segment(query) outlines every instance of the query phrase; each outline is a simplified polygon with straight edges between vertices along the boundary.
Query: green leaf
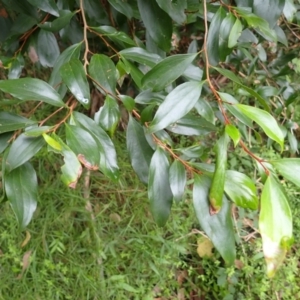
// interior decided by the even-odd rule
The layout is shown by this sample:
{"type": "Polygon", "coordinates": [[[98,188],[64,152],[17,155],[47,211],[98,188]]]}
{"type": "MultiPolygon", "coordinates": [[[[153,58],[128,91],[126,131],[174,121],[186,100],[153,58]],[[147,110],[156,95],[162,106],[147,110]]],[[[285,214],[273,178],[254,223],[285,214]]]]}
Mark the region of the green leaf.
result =
{"type": "Polygon", "coordinates": [[[115,181],[119,179],[119,169],[117,164],[117,160],[115,148],[111,140],[105,131],[91,119],[83,114],[78,112],[73,112],[73,117],[77,125],[79,125],[90,132],[93,137],[96,141],[98,145],[98,149],[100,154],[100,165],[99,167],[102,172],[111,179],[115,181]]]}
{"type": "Polygon", "coordinates": [[[209,133],[213,131],[216,131],[217,128],[212,124],[204,119],[198,116],[194,116],[193,114],[187,114],[187,115],[183,117],[174,123],[167,127],[167,131],[168,130],[174,133],[185,135],[195,135],[197,136],[209,133]]]}
{"type": "Polygon", "coordinates": [[[25,164],[15,169],[11,172],[5,175],[5,190],[7,198],[16,216],[20,226],[23,228],[27,226],[31,220],[34,212],[36,210],[37,202],[38,194],[37,196],[38,185],[36,173],[31,164],[26,162],[25,164]]]}
{"type": "Polygon", "coordinates": [[[215,124],[215,117],[214,112],[211,106],[207,101],[202,98],[200,98],[195,105],[195,109],[197,110],[198,114],[202,116],[204,119],[213,124],[215,124]]]}
{"type": "Polygon", "coordinates": [[[275,141],[280,145],[282,150],[283,150],[284,140],[283,134],[281,130],[273,116],[272,116],[267,112],[261,109],[254,107],[246,105],[240,104],[235,105],[248,117],[254,121],[261,127],[268,137],[269,137],[275,141]]]}
{"type": "Polygon", "coordinates": [[[26,127],[26,126],[35,124],[36,122],[33,121],[26,118],[12,113],[6,112],[0,112],[0,134],[6,132],[14,131],[26,127]]]}
{"type": "Polygon", "coordinates": [[[270,112],[270,109],[268,104],[266,100],[258,93],[252,89],[242,84],[239,78],[232,72],[228,70],[215,67],[214,69],[227,78],[238,84],[241,88],[245,90],[254,97],[256,98],[266,111],[270,112]]]}
{"type": "Polygon", "coordinates": [[[36,127],[32,126],[24,132],[24,135],[28,137],[38,137],[49,131],[54,127],[52,126],[44,126],[36,127]]]}
{"type": "Polygon", "coordinates": [[[50,76],[49,83],[51,86],[58,90],[62,98],[63,98],[66,92],[66,88],[64,84],[62,86],[61,83],[62,80],[60,74],[60,70],[61,66],[68,62],[72,59],[78,59],[80,54],[81,43],[79,43],[71,46],[62,52],[56,61],[52,72],[50,76]]]}
{"type": "Polygon", "coordinates": [[[53,67],[56,61],[60,54],[60,52],[57,41],[54,34],[51,32],[41,29],[39,32],[37,39],[37,54],[40,62],[43,67],[53,67]]]}
{"type": "Polygon", "coordinates": [[[130,20],[133,16],[132,4],[128,3],[127,2],[127,1],[109,0],[107,1],[118,11],[123,14],[130,20]]]}
{"type": "Polygon", "coordinates": [[[225,177],[225,184],[224,188],[227,195],[237,206],[253,210],[258,210],[258,200],[256,188],[253,182],[249,177],[242,173],[235,171],[231,170],[227,170],[225,177]]]}
{"type": "Polygon", "coordinates": [[[197,218],[202,228],[214,245],[225,261],[227,265],[233,265],[235,258],[235,242],[234,231],[232,222],[231,217],[231,211],[229,203],[225,196],[223,196],[223,204],[221,209],[218,214],[210,215],[209,198],[208,200],[209,191],[211,184],[211,179],[203,175],[201,177],[195,174],[194,177],[193,200],[194,207],[197,218]]]}
{"type": "MultiPolygon", "coordinates": [[[[90,27],[92,30],[102,34],[102,35],[107,37],[114,42],[119,43],[117,42],[121,42],[132,46],[136,46],[136,44],[126,33],[121,31],[117,31],[114,27],[105,25],[104,26],[94,27],[90,27]]],[[[133,48],[128,48],[131,49],[133,48]]]]}
{"type": "Polygon", "coordinates": [[[151,67],[153,67],[163,59],[158,55],[154,53],[151,53],[144,49],[137,47],[131,47],[133,48],[124,49],[118,53],[126,59],[128,59],[137,62],[137,63],[151,67]]]}
{"type": "Polygon", "coordinates": [[[96,54],[92,56],[89,66],[89,73],[90,75],[96,82],[100,84],[100,86],[96,84],[95,85],[98,90],[102,93],[106,95],[108,93],[115,95],[116,83],[117,83],[116,68],[114,64],[110,58],[108,56],[100,54],[96,54]]]}
{"type": "Polygon", "coordinates": [[[218,64],[220,59],[219,54],[220,53],[219,49],[220,29],[222,21],[224,20],[226,16],[226,12],[222,6],[221,5],[211,21],[209,28],[207,39],[206,52],[207,50],[208,56],[209,64],[213,66],[217,65],[218,64]]]}
{"type": "Polygon", "coordinates": [[[122,60],[127,69],[129,69],[128,74],[130,74],[133,80],[139,89],[143,88],[141,82],[144,75],[140,70],[140,69],[135,66],[134,64],[127,60],[123,58],[122,59],[122,60]]]}
{"type": "Polygon", "coordinates": [[[267,273],[269,277],[273,277],[278,268],[283,261],[287,251],[292,243],[293,239],[292,234],[292,215],[285,192],[282,187],[273,176],[269,176],[264,186],[261,197],[261,209],[259,219],[259,229],[262,236],[264,254],[267,264],[267,273]]]}
{"type": "Polygon", "coordinates": [[[300,176],[297,175],[300,174],[300,158],[282,158],[284,159],[273,160],[269,162],[277,169],[279,173],[287,179],[299,187],[300,187],[300,176]]]}
{"type": "Polygon", "coordinates": [[[160,48],[166,52],[170,51],[171,43],[171,39],[173,28],[171,19],[168,14],[159,7],[156,1],[138,0],[138,6],[141,18],[149,34],[154,41],[158,46],[160,48]]]}
{"type": "Polygon", "coordinates": [[[189,112],[195,105],[199,98],[201,94],[203,82],[188,82],[182,84],[178,86],[166,97],[164,101],[159,107],[148,129],[150,133],[158,131],[164,128],[177,121],[189,112]]]}
{"type": "Polygon", "coordinates": [[[218,92],[219,95],[224,102],[224,106],[230,111],[230,113],[240,121],[250,128],[254,129],[253,128],[253,127],[251,119],[244,115],[240,110],[235,104],[237,104],[239,103],[232,95],[225,93],[218,92]]]}
{"type": "Polygon", "coordinates": [[[97,124],[98,124],[110,134],[110,136],[113,136],[117,126],[120,120],[120,113],[119,106],[116,100],[109,95],[107,95],[105,99],[104,106],[101,107],[99,111],[95,114],[95,120],[97,124]]]}
{"type": "Polygon", "coordinates": [[[59,11],[57,6],[54,0],[42,0],[44,1],[36,0],[28,0],[29,3],[38,8],[44,11],[57,17],[59,16],[59,11]]]}
{"type": "Polygon", "coordinates": [[[238,39],[240,36],[242,32],[243,28],[243,26],[240,20],[237,18],[230,32],[228,40],[228,47],[231,48],[232,48],[237,45],[238,41],[238,39]]]}
{"type": "Polygon", "coordinates": [[[234,25],[236,20],[235,16],[231,13],[228,13],[226,17],[223,20],[220,27],[219,38],[219,56],[221,61],[225,61],[228,54],[229,55],[232,51],[232,49],[228,47],[229,39],[230,34],[234,25]]]}
{"type": "MultiPolygon", "coordinates": [[[[60,144],[60,141],[56,141],[58,140],[54,138],[45,133],[42,135],[47,144],[50,146],[51,150],[59,153],[63,150],[63,145],[60,144]]],[[[55,138],[55,134],[51,134],[54,136],[55,138]]]]}
{"type": "Polygon", "coordinates": [[[150,165],[149,173],[148,190],[148,197],[150,201],[150,206],[151,212],[156,223],[161,227],[165,225],[170,214],[171,210],[173,196],[172,192],[170,188],[169,177],[169,162],[164,150],[157,146],[157,149],[152,157],[150,165]]]}
{"type": "Polygon", "coordinates": [[[209,194],[209,199],[211,207],[211,213],[214,214],[218,213],[221,210],[224,191],[225,179],[227,160],[227,147],[229,139],[227,135],[223,134],[217,142],[215,146],[216,158],[216,163],[215,172],[214,172],[209,194]]]}
{"type": "Polygon", "coordinates": [[[154,91],[160,91],[170,84],[183,74],[186,69],[190,65],[197,55],[197,54],[183,54],[173,55],[166,58],[160,62],[155,66],[147,73],[146,73],[142,79],[142,85],[144,89],[151,89],[154,91]]]}
{"type": "Polygon", "coordinates": [[[87,169],[92,170],[98,170],[99,167],[100,157],[97,143],[91,134],[87,131],[78,126],[68,125],[66,123],[66,141],[71,150],[76,154],[78,159],[87,169]]]}
{"type": "Polygon", "coordinates": [[[169,172],[169,178],[170,186],[173,196],[173,200],[177,202],[181,201],[182,200],[186,184],[187,179],[186,178],[186,172],[185,168],[181,162],[177,160],[174,160],[174,161],[170,167],[169,172]]]}
{"type": "Polygon", "coordinates": [[[12,138],[14,133],[12,132],[8,132],[0,134],[0,154],[4,152],[5,150],[9,145],[9,140],[12,138]]]}
{"type": "Polygon", "coordinates": [[[128,110],[130,113],[135,107],[135,103],[134,99],[129,96],[125,95],[119,95],[119,99],[121,100],[123,104],[127,111],[128,110]]]}
{"type": "Polygon", "coordinates": [[[43,137],[39,137],[35,138],[25,136],[25,134],[22,134],[18,136],[18,137],[12,144],[7,157],[6,162],[6,168],[9,172],[18,167],[29,160],[30,159],[43,147],[44,143],[43,137]]]}
{"type": "Polygon", "coordinates": [[[240,133],[238,129],[233,125],[231,124],[227,124],[225,127],[225,131],[228,136],[233,140],[234,144],[235,148],[236,147],[240,140],[240,133]]]}
{"type": "Polygon", "coordinates": [[[156,1],[162,10],[163,9],[176,23],[181,24],[183,24],[186,20],[185,10],[187,9],[187,0],[176,1],[170,0],[156,0],[156,1]]]}
{"type": "Polygon", "coordinates": [[[126,136],[127,148],[130,158],[131,164],[134,170],[137,174],[140,180],[144,183],[148,183],[148,176],[150,163],[153,153],[154,153],[152,149],[149,145],[145,137],[144,130],[142,126],[130,115],[128,124],[126,136]]]}
{"type": "Polygon", "coordinates": [[[74,96],[85,108],[89,108],[90,104],[90,92],[88,83],[84,69],[82,63],[77,59],[73,59],[63,65],[60,69],[60,74],[64,82],[70,90],[74,96]]]}
{"type": "Polygon", "coordinates": [[[65,105],[62,100],[59,94],[49,85],[45,82],[41,80],[32,78],[20,78],[22,79],[4,80],[0,80],[0,89],[4,92],[8,93],[17,98],[25,101],[30,100],[41,101],[49,104],[55,106],[61,107],[65,105]]]}

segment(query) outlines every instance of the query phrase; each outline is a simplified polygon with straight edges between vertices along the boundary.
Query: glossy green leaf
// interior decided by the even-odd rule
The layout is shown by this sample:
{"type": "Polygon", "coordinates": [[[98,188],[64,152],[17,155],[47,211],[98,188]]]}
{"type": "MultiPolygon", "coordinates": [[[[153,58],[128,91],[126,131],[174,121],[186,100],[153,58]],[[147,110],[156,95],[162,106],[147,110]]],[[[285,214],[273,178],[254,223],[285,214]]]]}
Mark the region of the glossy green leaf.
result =
{"type": "Polygon", "coordinates": [[[221,210],[224,191],[225,179],[226,170],[227,162],[227,147],[229,139],[227,135],[223,134],[217,142],[215,146],[216,160],[216,166],[215,171],[213,175],[212,181],[209,193],[209,199],[211,207],[211,213],[214,214],[218,213],[221,210]]]}
{"type": "Polygon", "coordinates": [[[197,218],[202,228],[206,234],[210,239],[214,245],[225,261],[227,265],[233,265],[235,258],[235,242],[234,231],[232,222],[231,217],[231,211],[229,203],[225,196],[223,196],[223,204],[221,209],[218,214],[211,215],[210,213],[209,198],[208,200],[209,191],[211,184],[211,179],[203,175],[201,177],[195,174],[194,177],[193,200],[194,207],[197,218]]]}
{"type": "Polygon", "coordinates": [[[221,98],[223,102],[223,104],[230,112],[230,113],[240,121],[250,128],[253,128],[252,121],[252,120],[243,114],[240,110],[235,104],[237,104],[239,103],[232,95],[225,93],[218,92],[218,93],[221,98]]]}
{"type": "Polygon", "coordinates": [[[123,104],[127,111],[128,110],[130,113],[135,107],[135,103],[134,99],[129,96],[125,95],[119,95],[119,99],[121,100],[123,104]]]}
{"type": "Polygon", "coordinates": [[[214,69],[216,69],[219,73],[236,83],[243,89],[245,90],[254,97],[256,98],[266,111],[270,112],[270,109],[268,104],[266,100],[258,93],[252,89],[242,84],[240,80],[234,73],[229,70],[219,68],[215,67],[214,69]]]}
{"type": "Polygon", "coordinates": [[[89,170],[98,170],[99,167],[100,157],[97,143],[91,134],[87,131],[78,126],[70,125],[66,125],[66,140],[67,144],[70,148],[77,156],[78,160],[89,170]]]}
{"type": "Polygon", "coordinates": [[[182,75],[189,65],[190,65],[197,55],[198,54],[180,54],[176,55],[170,56],[160,62],[155,66],[144,76],[142,80],[142,84],[144,89],[151,89],[154,91],[160,91],[170,84],[175,80],[182,75]]]}
{"type": "Polygon", "coordinates": [[[186,20],[185,10],[187,9],[187,0],[183,0],[175,2],[176,1],[168,0],[156,0],[156,1],[162,10],[163,9],[176,23],[181,24],[183,24],[186,20]]]}
{"type": "Polygon", "coordinates": [[[56,89],[57,89],[62,98],[63,98],[67,90],[64,84],[62,86],[61,83],[62,80],[60,74],[60,70],[61,66],[68,62],[72,59],[78,59],[80,54],[81,43],[77,44],[75,44],[69,47],[61,53],[57,60],[56,61],[49,79],[49,84],[56,89]]]}
{"type": "Polygon", "coordinates": [[[123,14],[129,19],[131,19],[133,16],[132,4],[127,2],[127,1],[109,0],[107,1],[118,11],[123,14]]]}
{"type": "Polygon", "coordinates": [[[84,107],[88,108],[90,104],[90,92],[88,83],[84,69],[82,63],[77,59],[73,59],[63,65],[60,69],[60,74],[64,83],[65,83],[70,90],[74,96],[84,107]]]}
{"type": "Polygon", "coordinates": [[[124,63],[124,64],[129,70],[128,74],[130,74],[134,82],[140,90],[142,88],[142,84],[141,82],[144,75],[140,70],[139,68],[138,68],[132,63],[124,58],[122,58],[122,60],[124,63]]]}
{"type": "Polygon", "coordinates": [[[41,29],[39,32],[37,39],[37,54],[40,62],[42,66],[47,67],[53,67],[56,61],[60,54],[60,52],[58,44],[54,34],[51,32],[41,29]]]}
{"type": "Polygon", "coordinates": [[[144,183],[148,183],[148,176],[150,163],[153,153],[154,153],[152,149],[149,145],[146,139],[143,127],[130,115],[127,128],[126,139],[127,148],[132,166],[134,170],[137,174],[140,180],[144,183]]]}
{"type": "Polygon", "coordinates": [[[0,154],[4,152],[7,147],[9,146],[9,142],[11,138],[12,138],[14,133],[12,132],[7,132],[5,133],[1,133],[0,136],[0,154]]]}
{"type": "Polygon", "coordinates": [[[100,156],[100,165],[99,167],[102,172],[111,179],[115,181],[119,179],[119,169],[117,164],[117,160],[115,148],[111,140],[105,131],[90,118],[79,112],[74,112],[73,117],[76,125],[79,125],[91,133],[91,134],[96,141],[97,142],[100,156]]]}
{"type": "Polygon", "coordinates": [[[261,109],[254,107],[246,105],[240,104],[235,105],[248,117],[257,123],[263,130],[266,134],[268,136],[279,144],[283,151],[284,139],[283,134],[281,130],[273,116],[272,116],[267,112],[261,109]]]}
{"type": "MultiPolygon", "coordinates": [[[[54,151],[58,153],[60,153],[63,149],[63,145],[59,142],[61,141],[56,141],[58,140],[45,133],[42,135],[44,139],[52,151],[54,151]]],[[[53,134],[51,135],[55,137],[55,134],[53,134]]]]}
{"type": "Polygon", "coordinates": [[[219,54],[220,54],[219,47],[219,43],[220,27],[222,22],[225,18],[226,16],[226,12],[223,7],[224,6],[220,6],[218,10],[215,14],[211,21],[209,28],[207,39],[206,52],[207,50],[208,56],[209,64],[213,66],[217,65],[218,64],[220,59],[219,54]]]}
{"type": "Polygon", "coordinates": [[[207,101],[202,98],[200,98],[195,105],[195,109],[197,110],[198,114],[202,116],[204,119],[213,124],[215,124],[215,117],[214,112],[211,106],[207,101]]]}
{"type": "Polygon", "coordinates": [[[235,148],[236,147],[240,140],[240,134],[239,130],[235,126],[231,124],[227,124],[225,127],[225,131],[228,136],[233,140],[234,144],[235,148]]]}
{"type": "Polygon", "coordinates": [[[228,13],[226,17],[223,20],[220,27],[219,38],[219,56],[221,61],[225,61],[228,54],[229,55],[232,51],[232,49],[228,47],[229,39],[230,34],[234,25],[236,20],[235,16],[231,13],[228,13]]]}
{"type": "Polygon", "coordinates": [[[25,136],[25,134],[22,134],[18,136],[18,137],[12,144],[7,157],[6,162],[6,168],[9,172],[26,162],[30,159],[43,147],[44,143],[44,139],[41,137],[34,138],[25,136]]]}
{"type": "Polygon", "coordinates": [[[28,0],[29,3],[38,8],[44,11],[57,17],[59,16],[59,11],[57,6],[54,0],[42,0],[44,1],[36,0],[28,0]]]}
{"type": "Polygon", "coordinates": [[[90,76],[100,85],[95,84],[96,88],[101,92],[105,94],[110,93],[114,95],[116,94],[115,91],[117,81],[116,68],[114,64],[110,58],[108,56],[100,54],[96,54],[92,56],[89,66],[89,72],[90,76]]]}
{"type": "Polygon", "coordinates": [[[264,254],[267,264],[267,273],[269,277],[273,277],[278,268],[282,263],[287,251],[290,247],[293,241],[292,232],[292,216],[287,197],[285,192],[280,184],[273,176],[269,176],[264,186],[261,197],[261,207],[259,219],[259,229],[262,236],[264,254]]]}
{"type": "Polygon", "coordinates": [[[67,26],[72,18],[76,13],[77,12],[72,12],[68,10],[63,10],[59,11],[60,16],[51,22],[45,22],[38,25],[41,28],[47,31],[56,32],[57,32],[67,26]]]}
{"type": "Polygon", "coordinates": [[[97,124],[98,124],[110,134],[110,136],[113,136],[117,126],[120,120],[120,111],[119,106],[116,100],[109,95],[107,95],[105,99],[104,105],[103,105],[100,109],[95,115],[95,120],[97,124]]]}
{"type": "Polygon", "coordinates": [[[299,187],[300,187],[300,176],[298,176],[300,173],[300,158],[282,158],[284,159],[273,160],[269,162],[277,169],[280,174],[293,183],[299,187]]]}
{"type": "Polygon", "coordinates": [[[157,146],[157,149],[153,155],[151,161],[149,170],[148,191],[148,197],[150,201],[150,206],[151,212],[155,221],[160,227],[165,225],[170,214],[171,210],[173,195],[170,187],[169,178],[169,162],[167,157],[163,149],[157,146]]]}
{"type": "Polygon", "coordinates": [[[159,7],[156,1],[138,0],[137,2],[141,18],[149,34],[153,40],[158,46],[160,48],[166,52],[170,51],[171,43],[171,38],[173,30],[172,21],[168,14],[159,7]]]}
{"type": "Polygon", "coordinates": [[[9,68],[8,79],[17,79],[21,76],[24,65],[25,64],[23,56],[19,55],[17,56],[19,57],[14,58],[11,63],[9,68]]]}
{"type": "Polygon", "coordinates": [[[173,196],[173,200],[177,202],[181,201],[182,200],[186,184],[187,179],[186,176],[186,172],[185,168],[181,162],[175,159],[169,169],[169,178],[170,186],[173,196]]]}
{"type": "Polygon", "coordinates": [[[230,32],[228,40],[228,47],[231,48],[232,48],[237,45],[238,39],[240,36],[242,32],[243,28],[241,21],[237,18],[230,32]]]}
{"type": "Polygon", "coordinates": [[[37,206],[38,190],[38,185],[36,173],[31,164],[27,162],[21,166],[15,169],[11,172],[5,175],[5,190],[7,198],[15,214],[18,221],[19,225],[23,228],[27,226],[31,220],[34,212],[37,206]]]}
{"type": "Polygon", "coordinates": [[[191,136],[189,135],[195,135],[197,136],[209,133],[213,131],[216,131],[217,129],[214,125],[207,121],[203,118],[195,116],[192,114],[187,114],[187,115],[183,117],[174,123],[167,127],[167,131],[168,130],[174,133],[191,136]]]}
{"type": "Polygon", "coordinates": [[[168,95],[164,101],[159,107],[152,122],[151,123],[148,129],[150,133],[158,131],[164,128],[177,121],[189,112],[195,105],[199,98],[201,94],[203,82],[188,82],[182,84],[178,86],[168,95]]]}
{"type": "Polygon", "coordinates": [[[4,92],[8,93],[17,98],[21,100],[26,100],[24,101],[31,100],[40,101],[56,106],[61,107],[65,105],[62,100],[59,94],[49,85],[45,82],[41,80],[32,78],[20,78],[22,79],[4,80],[0,80],[0,89],[4,92]]]}
{"type": "Polygon", "coordinates": [[[33,121],[26,118],[9,112],[3,112],[0,112],[0,134],[6,132],[14,131],[20,129],[21,129],[27,126],[35,124],[36,122],[33,121]]]}
{"type": "Polygon", "coordinates": [[[254,183],[249,177],[242,173],[235,171],[231,170],[227,170],[225,177],[225,184],[224,189],[229,198],[234,202],[237,206],[253,210],[257,210],[259,202],[258,203],[257,191],[254,183]]]}
{"type": "Polygon", "coordinates": [[[143,65],[146,65],[150,67],[153,67],[163,59],[158,55],[154,53],[151,53],[144,49],[137,47],[131,47],[133,48],[124,49],[118,53],[126,59],[128,59],[134,61],[143,65]]]}
{"type": "Polygon", "coordinates": [[[34,127],[32,126],[24,132],[24,135],[28,137],[37,137],[41,136],[49,131],[54,127],[50,126],[43,126],[37,127],[39,126],[34,127]]]}
{"type": "Polygon", "coordinates": [[[107,37],[111,40],[116,43],[120,42],[123,43],[133,46],[136,46],[136,44],[126,33],[121,31],[117,31],[114,27],[105,25],[97,27],[90,27],[92,30],[102,34],[102,35],[107,37]]]}

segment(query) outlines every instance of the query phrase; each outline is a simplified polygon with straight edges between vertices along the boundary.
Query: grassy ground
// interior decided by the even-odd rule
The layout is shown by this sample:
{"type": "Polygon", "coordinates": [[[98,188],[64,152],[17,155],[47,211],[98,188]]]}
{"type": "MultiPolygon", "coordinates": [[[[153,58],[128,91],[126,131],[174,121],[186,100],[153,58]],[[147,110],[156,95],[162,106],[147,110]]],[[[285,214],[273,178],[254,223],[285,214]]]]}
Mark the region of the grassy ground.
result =
{"type": "Polygon", "coordinates": [[[166,228],[160,229],[153,223],[148,207],[146,190],[133,173],[122,145],[124,140],[124,136],[119,136],[118,149],[119,159],[122,175],[118,183],[113,183],[97,172],[91,175],[90,200],[93,207],[93,217],[86,208],[86,202],[83,196],[83,183],[74,191],[64,187],[59,178],[60,158],[52,153],[46,155],[42,152],[34,164],[38,171],[40,183],[40,200],[34,219],[25,232],[20,232],[13,214],[7,202],[2,204],[0,218],[0,299],[79,299],[195,299],[233,299],[300,299],[300,287],[298,238],[300,229],[298,197],[294,189],[288,188],[292,195],[296,232],[296,244],[282,269],[273,281],[266,279],[264,272],[264,263],[261,252],[261,243],[258,235],[254,235],[247,243],[243,237],[253,232],[253,228],[243,226],[243,220],[247,219],[255,222],[256,217],[241,210],[236,224],[239,229],[237,240],[243,242],[239,243],[236,267],[227,269],[216,252],[209,258],[200,258],[197,252],[197,240],[201,235],[196,234],[195,229],[199,229],[196,221],[188,192],[185,201],[175,206],[166,228]]]}

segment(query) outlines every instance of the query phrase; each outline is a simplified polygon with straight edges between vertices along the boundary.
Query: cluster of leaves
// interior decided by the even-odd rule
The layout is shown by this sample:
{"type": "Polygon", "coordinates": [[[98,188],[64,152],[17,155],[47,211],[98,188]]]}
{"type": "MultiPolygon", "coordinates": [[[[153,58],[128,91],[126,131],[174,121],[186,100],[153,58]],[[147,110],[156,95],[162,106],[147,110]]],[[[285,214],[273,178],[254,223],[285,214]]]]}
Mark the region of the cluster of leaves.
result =
{"type": "Polygon", "coordinates": [[[295,175],[300,172],[300,159],[286,158],[270,161],[258,157],[252,149],[267,141],[270,147],[295,154],[299,148],[294,132],[298,125],[293,121],[294,107],[297,102],[297,87],[287,79],[292,72],[292,62],[297,54],[288,48],[288,43],[293,41],[288,32],[295,33],[289,24],[295,16],[297,6],[290,0],[266,0],[262,1],[244,0],[212,2],[189,0],[155,0],[102,1],[90,0],[70,1],[58,0],[28,1],[4,0],[0,20],[2,31],[0,37],[2,52],[1,67],[8,70],[7,77],[0,81],[0,89],[3,93],[0,105],[5,108],[0,114],[0,150],[2,154],[2,178],[5,196],[10,203],[22,227],[28,226],[36,207],[38,192],[37,174],[29,161],[43,147],[63,156],[65,164],[61,167],[63,183],[74,189],[83,169],[100,171],[112,180],[118,180],[119,174],[116,153],[112,139],[124,109],[129,116],[126,132],[128,150],[132,166],[141,181],[147,184],[151,212],[158,225],[163,226],[169,217],[173,201],[180,201],[188,184],[193,184],[193,200],[196,214],[202,228],[228,265],[235,260],[235,242],[231,211],[232,204],[256,211],[260,205],[259,225],[269,276],[274,274],[292,243],[292,218],[286,194],[278,179],[277,172],[298,186],[300,181],[295,175]],[[260,177],[257,183],[262,190],[260,200],[254,180],[241,172],[227,169],[227,153],[240,148],[252,158],[260,177]],[[26,59],[39,66],[52,69],[48,81],[22,76],[26,59]],[[17,107],[25,101],[39,101],[38,105],[25,115],[18,113],[17,107]],[[37,120],[35,112],[47,106],[57,108],[42,120],[37,120]],[[91,96],[94,89],[105,100],[97,112],[91,96]],[[58,122],[51,121],[60,111],[65,116],[58,122]],[[180,142],[182,136],[189,137],[183,146],[180,142]],[[129,86],[133,89],[133,96],[126,93],[129,86]]]}

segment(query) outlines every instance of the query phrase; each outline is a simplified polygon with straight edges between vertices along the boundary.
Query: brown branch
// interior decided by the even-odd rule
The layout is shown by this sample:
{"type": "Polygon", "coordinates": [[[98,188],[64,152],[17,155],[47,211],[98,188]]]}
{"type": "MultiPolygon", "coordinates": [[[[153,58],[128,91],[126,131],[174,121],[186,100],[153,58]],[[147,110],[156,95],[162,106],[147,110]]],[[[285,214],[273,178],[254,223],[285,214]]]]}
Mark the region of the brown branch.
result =
{"type": "Polygon", "coordinates": [[[89,63],[88,59],[89,47],[87,35],[87,31],[89,28],[87,24],[87,23],[84,10],[84,6],[83,1],[85,0],[80,0],[80,9],[82,17],[83,25],[83,32],[84,36],[83,40],[85,45],[85,49],[83,57],[84,63],[83,67],[84,67],[85,72],[87,75],[87,66],[89,63]]]}

